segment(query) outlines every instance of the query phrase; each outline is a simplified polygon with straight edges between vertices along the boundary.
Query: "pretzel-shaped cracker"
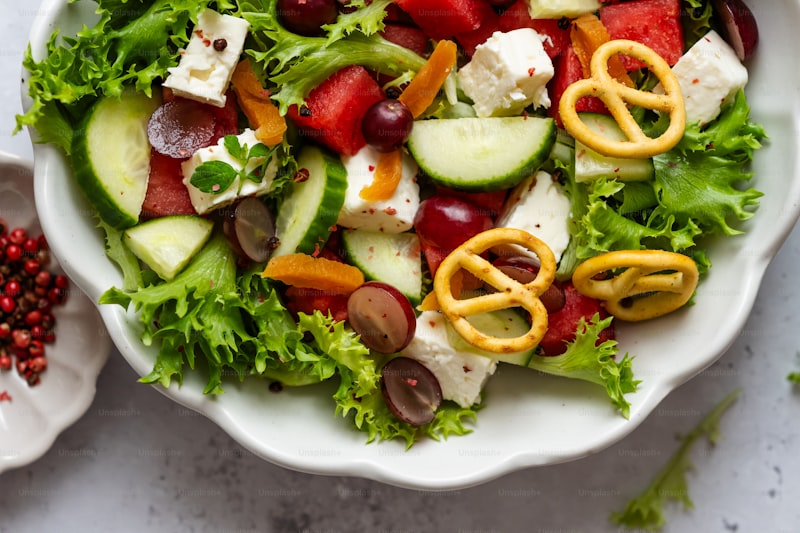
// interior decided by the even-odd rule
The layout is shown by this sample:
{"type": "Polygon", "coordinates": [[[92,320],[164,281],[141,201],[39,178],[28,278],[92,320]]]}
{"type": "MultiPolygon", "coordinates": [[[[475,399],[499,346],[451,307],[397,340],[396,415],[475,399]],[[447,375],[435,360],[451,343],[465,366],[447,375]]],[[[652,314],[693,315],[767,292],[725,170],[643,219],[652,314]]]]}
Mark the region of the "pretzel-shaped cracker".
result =
{"type": "Polygon", "coordinates": [[[611,157],[634,158],[647,158],[667,151],[677,144],[684,134],[686,119],[685,105],[678,80],[665,60],[646,45],[631,40],[611,40],[598,47],[590,60],[591,77],[577,81],[568,86],[559,101],[559,113],[565,128],[573,137],[600,154],[611,157]],[[625,85],[614,79],[608,74],[608,60],[617,54],[624,54],[640,60],[658,77],[665,94],[642,91],[625,85]],[[585,96],[594,96],[602,100],[626,136],[626,141],[611,140],[593,131],[579,118],[576,106],[578,100],[585,96]],[[629,111],[627,104],[635,105],[669,114],[670,122],[666,131],[657,138],[647,137],[629,111]]]}
{"type": "Polygon", "coordinates": [[[691,297],[697,286],[699,274],[695,262],[690,258],[682,254],[657,250],[640,250],[636,251],[618,251],[608,252],[591,258],[580,264],[573,273],[572,282],[577,291],[585,295],[606,301],[606,308],[609,313],[622,320],[631,321],[641,321],[667,314],[683,306],[691,297]],[[626,269],[620,273],[608,279],[598,279],[598,275],[618,269],[626,269]]]}
{"type": "Polygon", "coordinates": [[[548,327],[547,312],[539,297],[549,288],[555,278],[556,262],[553,253],[543,241],[522,230],[510,228],[495,228],[480,233],[467,241],[450,253],[438,267],[434,280],[434,291],[442,311],[453,327],[467,342],[481,349],[495,353],[513,353],[533,348],[538,345],[548,327]],[[541,264],[534,281],[523,284],[511,278],[479,255],[492,247],[516,244],[524,247],[536,254],[541,264]],[[466,317],[473,315],[514,307],[522,307],[530,313],[532,325],[529,331],[524,335],[512,338],[502,338],[489,336],[475,329],[466,317]],[[451,279],[463,268],[496,289],[496,292],[462,300],[456,299],[451,293],[451,279]]]}

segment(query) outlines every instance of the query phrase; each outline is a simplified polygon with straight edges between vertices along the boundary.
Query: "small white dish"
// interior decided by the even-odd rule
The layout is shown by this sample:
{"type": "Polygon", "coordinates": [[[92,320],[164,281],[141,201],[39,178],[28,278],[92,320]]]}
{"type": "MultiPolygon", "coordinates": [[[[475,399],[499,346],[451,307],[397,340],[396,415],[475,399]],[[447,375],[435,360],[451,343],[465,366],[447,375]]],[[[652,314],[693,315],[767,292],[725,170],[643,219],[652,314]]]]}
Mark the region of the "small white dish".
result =
{"type": "MultiPolygon", "coordinates": [[[[41,375],[41,383],[31,387],[14,369],[0,372],[0,394],[4,396],[0,403],[0,472],[28,464],[46,453],[60,433],[81,417],[89,407],[95,396],[97,378],[109,355],[111,342],[95,306],[78,287],[72,284],[65,305],[55,308],[56,328],[56,341],[46,345],[47,368],[41,375]]],[[[30,234],[39,235],[41,230],[36,214],[33,187],[33,163],[0,151],[0,215],[10,227],[24,227],[30,234]]],[[[62,272],[53,254],[48,270],[62,272]]]]}
{"type": "MultiPolygon", "coordinates": [[[[250,451],[274,463],[309,473],[360,476],[414,489],[455,489],[479,484],[520,469],[566,461],[592,454],[624,438],[649,416],[664,397],[722,356],[744,327],[767,267],[800,215],[799,111],[800,69],[788,68],[800,43],[800,3],[796,0],[765,0],[750,3],[762,30],[758,53],[749,64],[748,96],[754,121],[763,124],[771,139],[755,158],[753,186],[764,192],[758,213],[744,225],[746,234],[713,242],[709,252],[714,268],[699,288],[695,305],[649,323],[619,326],[620,350],[634,356],[634,376],[642,381],[639,391],[627,397],[632,403],[630,420],[623,419],[612,407],[600,388],[586,383],[546,376],[518,368],[502,367],[490,382],[474,433],[440,442],[423,441],[406,452],[401,442],[365,443],[366,435],[355,431],[350,423],[335,416],[331,384],[274,393],[259,379],[225,383],[225,393],[218,397],[203,396],[203,377],[187,371],[183,385],[160,390],[177,402],[205,414],[250,451]]],[[[35,191],[43,227],[66,271],[95,301],[108,288],[121,285],[121,274],[104,255],[103,240],[74,181],[66,158],[52,146],[36,145],[35,191]]],[[[150,372],[157,351],[140,343],[138,318],[118,306],[104,306],[99,310],[118,349],[140,376],[150,372]]],[[[75,31],[88,12],[63,0],[45,0],[31,37],[33,54],[40,58],[52,30],[75,31]]]]}

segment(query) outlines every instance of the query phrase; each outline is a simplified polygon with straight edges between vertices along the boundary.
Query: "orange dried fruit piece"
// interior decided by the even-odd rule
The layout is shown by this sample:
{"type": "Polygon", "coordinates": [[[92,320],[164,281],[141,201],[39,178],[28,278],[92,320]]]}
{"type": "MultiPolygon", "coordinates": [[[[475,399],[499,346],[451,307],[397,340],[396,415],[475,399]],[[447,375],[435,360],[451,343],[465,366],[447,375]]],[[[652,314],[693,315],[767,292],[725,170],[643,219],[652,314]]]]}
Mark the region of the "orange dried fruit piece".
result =
{"type": "Polygon", "coordinates": [[[321,290],[342,294],[349,294],[364,283],[364,275],[358,268],[341,262],[321,257],[315,257],[300,253],[271,257],[262,273],[262,277],[273,279],[295,287],[321,290]]]}
{"type": "MultiPolygon", "coordinates": [[[[570,39],[574,50],[581,64],[584,78],[591,78],[591,59],[597,49],[602,45],[611,40],[609,33],[598,17],[592,14],[585,14],[574,20],[570,29],[570,39]]],[[[608,60],[608,72],[611,77],[626,86],[633,87],[633,83],[628,74],[620,57],[614,56],[608,60]]]]}
{"type": "Polygon", "coordinates": [[[239,106],[249,121],[256,129],[255,135],[258,140],[269,146],[273,146],[281,142],[287,129],[286,121],[270,98],[270,92],[262,86],[260,81],[253,70],[249,59],[243,59],[234,70],[231,81],[233,90],[236,95],[239,106]]]}
{"type": "Polygon", "coordinates": [[[359,196],[366,201],[374,201],[387,200],[392,197],[402,177],[402,149],[397,149],[392,151],[381,153],[376,166],[372,183],[364,188],[359,192],[359,196]]]}
{"type": "Polygon", "coordinates": [[[397,99],[403,103],[409,108],[415,118],[421,115],[431,104],[455,65],[457,57],[457,47],[454,42],[447,40],[441,40],[437,45],[425,64],[412,79],[397,99]]]}

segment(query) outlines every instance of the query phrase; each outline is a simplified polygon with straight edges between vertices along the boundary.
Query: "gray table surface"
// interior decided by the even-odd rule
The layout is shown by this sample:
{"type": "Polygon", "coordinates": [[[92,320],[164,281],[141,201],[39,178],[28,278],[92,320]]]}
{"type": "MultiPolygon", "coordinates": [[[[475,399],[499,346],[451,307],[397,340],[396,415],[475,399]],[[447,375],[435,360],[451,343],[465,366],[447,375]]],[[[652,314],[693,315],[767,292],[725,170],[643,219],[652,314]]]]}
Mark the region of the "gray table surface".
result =
{"type": "MultiPolygon", "coordinates": [[[[677,447],[675,435],[689,430],[727,393],[740,387],[741,396],[723,420],[721,441],[712,449],[703,442],[692,451],[693,470],[687,475],[694,509],[669,504],[665,531],[774,532],[800,531],[800,391],[786,380],[787,373],[800,370],[800,287],[796,277],[800,260],[800,232],[794,231],[767,272],[758,301],[740,337],[718,362],[666,398],[653,415],[628,437],[594,456],[567,463],[521,471],[472,489],[432,493],[397,488],[362,479],[317,476],[289,471],[254,457],[208,420],[171,402],[156,390],[136,383],[136,375],[115,349],[100,376],[96,398],[84,417],[60,435],[48,453],[36,462],[0,475],[0,532],[91,531],[305,532],[507,532],[568,533],[618,530],[607,518],[645,487],[677,447]]],[[[13,116],[21,110],[18,86],[21,58],[31,24],[39,14],[37,1],[0,0],[0,150],[33,157],[27,134],[12,136],[13,116]]]]}

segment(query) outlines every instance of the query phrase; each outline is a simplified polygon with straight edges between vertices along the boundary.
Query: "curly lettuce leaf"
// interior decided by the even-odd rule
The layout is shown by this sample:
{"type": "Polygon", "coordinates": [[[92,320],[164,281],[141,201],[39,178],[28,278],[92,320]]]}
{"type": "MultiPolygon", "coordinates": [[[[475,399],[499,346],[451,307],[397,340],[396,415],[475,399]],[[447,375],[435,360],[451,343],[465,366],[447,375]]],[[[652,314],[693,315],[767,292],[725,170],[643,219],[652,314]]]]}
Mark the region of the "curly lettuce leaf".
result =
{"type": "Polygon", "coordinates": [[[596,313],[588,323],[582,318],[577,326],[575,339],[569,343],[566,352],[557,356],[544,356],[534,355],[528,366],[543,373],[587,381],[604,387],[608,396],[612,403],[626,419],[630,417],[630,404],[624,396],[628,393],[635,392],[640,381],[634,379],[632,368],[632,358],[626,354],[619,362],[614,359],[617,352],[617,341],[608,339],[598,345],[600,332],[610,326],[613,316],[601,320],[596,313]]]}
{"type": "Polygon", "coordinates": [[[360,0],[351,4],[358,9],[352,13],[339,16],[336,23],[326,26],[327,36],[319,37],[300,36],[285,29],[278,23],[276,0],[242,1],[238,14],[251,23],[251,35],[257,45],[248,52],[267,74],[268,82],[278,89],[273,95],[283,115],[291,105],[302,105],[306,96],[319,84],[340,69],[350,65],[362,65],[376,72],[396,76],[406,76],[420,69],[425,62],[423,58],[408,49],[385,40],[377,32],[383,27],[382,22],[388,2],[384,0],[373,2],[369,5],[360,0]]]}
{"type": "Polygon", "coordinates": [[[687,510],[694,506],[689,494],[686,472],[693,468],[689,453],[696,442],[705,436],[711,446],[715,445],[719,438],[719,428],[721,417],[733,403],[741,392],[737,389],[730,393],[713,408],[700,423],[681,439],[681,445],[645,490],[629,502],[624,510],[612,513],[610,519],[617,524],[630,528],[649,530],[658,530],[665,524],[664,505],[670,500],[682,503],[687,510]]]}
{"type": "Polygon", "coordinates": [[[16,131],[25,126],[34,126],[43,142],[51,142],[70,152],[71,127],[81,115],[81,102],[101,95],[117,96],[130,87],[150,95],[153,82],[164,75],[167,68],[176,64],[180,47],[188,43],[190,20],[195,20],[198,13],[206,7],[206,3],[192,0],[157,0],[150,2],[143,1],[99,0],[96,11],[99,21],[91,28],[85,26],[74,36],[67,36],[55,31],[48,41],[46,56],[40,60],[34,60],[30,46],[24,54],[23,66],[29,73],[28,84],[32,105],[26,113],[16,117],[16,131]]]}

